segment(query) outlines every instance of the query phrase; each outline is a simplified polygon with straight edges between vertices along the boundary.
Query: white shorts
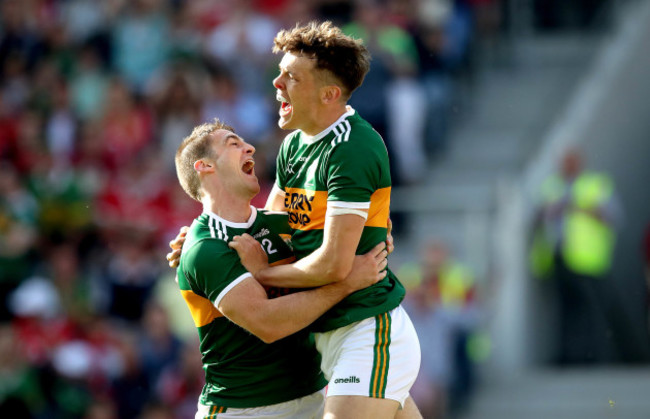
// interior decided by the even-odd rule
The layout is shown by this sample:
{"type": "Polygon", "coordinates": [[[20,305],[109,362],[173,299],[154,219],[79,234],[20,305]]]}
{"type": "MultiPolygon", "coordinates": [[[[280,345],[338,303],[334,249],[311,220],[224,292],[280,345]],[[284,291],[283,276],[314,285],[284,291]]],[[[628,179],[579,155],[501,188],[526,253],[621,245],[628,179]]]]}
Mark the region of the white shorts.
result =
{"type": "Polygon", "coordinates": [[[219,419],[242,418],[258,418],[262,417],[266,419],[289,419],[294,418],[317,419],[322,419],[324,412],[325,388],[312,394],[296,399],[281,403],[266,406],[251,408],[229,408],[214,406],[206,406],[199,403],[195,419],[219,419]]]}
{"type": "Polygon", "coordinates": [[[419,341],[413,325],[405,310],[399,306],[391,311],[327,332],[315,334],[316,347],[322,356],[321,368],[329,382],[326,396],[354,395],[395,400],[403,405],[416,378],[419,370],[421,357],[419,341]]]}

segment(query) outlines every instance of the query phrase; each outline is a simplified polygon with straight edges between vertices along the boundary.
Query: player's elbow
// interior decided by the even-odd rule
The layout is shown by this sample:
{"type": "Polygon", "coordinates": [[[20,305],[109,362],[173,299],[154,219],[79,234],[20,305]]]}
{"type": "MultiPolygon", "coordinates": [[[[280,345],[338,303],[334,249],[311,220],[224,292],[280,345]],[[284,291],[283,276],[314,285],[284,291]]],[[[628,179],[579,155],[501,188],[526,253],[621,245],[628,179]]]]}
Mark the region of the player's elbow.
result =
{"type": "Polygon", "coordinates": [[[263,325],[257,329],[253,334],[256,336],[266,344],[270,344],[275,342],[287,336],[286,334],[282,334],[280,330],[272,325],[269,326],[263,325]]]}
{"type": "Polygon", "coordinates": [[[287,336],[291,333],[286,332],[282,320],[278,319],[270,312],[261,309],[260,311],[250,318],[246,328],[250,333],[254,335],[268,345],[287,336]]]}
{"type": "Polygon", "coordinates": [[[328,278],[332,282],[338,282],[344,280],[349,274],[351,270],[351,266],[341,263],[330,263],[323,267],[324,277],[328,278]]]}
{"type": "Polygon", "coordinates": [[[266,344],[269,344],[274,342],[278,339],[275,339],[272,333],[268,333],[265,331],[257,331],[253,333],[253,334],[263,342],[266,344]]]}

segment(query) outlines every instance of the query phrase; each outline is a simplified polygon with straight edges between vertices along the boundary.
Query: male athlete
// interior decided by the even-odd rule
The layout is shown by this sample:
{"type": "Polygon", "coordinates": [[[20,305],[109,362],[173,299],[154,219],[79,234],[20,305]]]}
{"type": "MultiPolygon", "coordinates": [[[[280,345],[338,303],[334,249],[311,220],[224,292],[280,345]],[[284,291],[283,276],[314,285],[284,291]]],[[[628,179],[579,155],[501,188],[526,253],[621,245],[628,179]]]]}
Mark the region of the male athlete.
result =
{"type": "MultiPolygon", "coordinates": [[[[318,286],[348,276],[356,253],[364,253],[386,239],[391,184],[387,151],[380,135],[346,103],[352,93],[362,82],[369,68],[370,55],[361,42],[346,36],[329,22],[312,24],[279,32],[274,41],[274,53],[285,53],[279,65],[280,74],[273,82],[280,102],[279,123],[280,128],[295,130],[284,139],[277,160],[276,184],[267,201],[266,209],[289,211],[290,226],[294,229],[292,241],[298,262],[269,268],[260,246],[246,233],[233,239],[244,266],[264,285],[294,288],[318,286]]],[[[391,271],[388,275],[375,285],[351,295],[319,318],[309,330],[314,330],[317,347],[323,358],[321,366],[329,382],[324,418],[421,418],[408,392],[416,378],[420,362],[419,342],[411,321],[400,305],[405,290],[391,271]]],[[[179,251],[168,254],[172,264],[179,251]]]]}
{"type": "MultiPolygon", "coordinates": [[[[258,245],[245,235],[236,239],[241,244],[237,249],[243,263],[259,282],[267,286],[300,287],[324,285],[335,279],[346,278],[352,267],[355,255],[366,252],[386,239],[391,185],[387,151],[380,135],[347,104],[352,93],[362,82],[369,68],[369,53],[362,43],[345,35],[329,22],[318,24],[313,22],[305,26],[279,32],[274,41],[274,53],[285,53],[279,65],[280,73],[273,82],[280,105],[278,124],[283,129],[295,130],[284,139],[277,158],[276,184],[267,201],[266,209],[288,211],[290,224],[294,230],[292,241],[298,262],[269,268],[258,245]]],[[[325,412],[325,418],[368,418],[421,417],[408,393],[416,378],[420,363],[419,341],[411,322],[400,304],[406,292],[392,272],[388,271],[388,275],[377,284],[353,294],[321,316],[310,328],[315,333],[316,345],[323,358],[322,368],[329,382],[325,412]]]]}
{"type": "Polygon", "coordinates": [[[288,294],[277,289],[264,289],[242,265],[235,250],[240,245],[229,241],[234,237],[245,233],[259,241],[272,264],[286,263],[295,259],[290,247],[280,235],[289,233],[286,214],[272,213],[250,207],[250,201],[259,191],[259,184],[254,172],[253,147],[236,135],[232,128],[215,119],[215,123],[199,125],[181,144],[176,154],[175,161],[179,182],[188,195],[203,204],[203,212],[192,224],[187,234],[178,270],[178,283],[198,330],[206,383],[200,396],[196,418],[318,418],[322,417],[325,381],[320,370],[320,358],[307,331],[301,331],[343,298],[358,290],[375,283],[386,275],[385,245],[381,243],[366,255],[356,258],[354,270],[346,279],[305,291],[288,294]]]}

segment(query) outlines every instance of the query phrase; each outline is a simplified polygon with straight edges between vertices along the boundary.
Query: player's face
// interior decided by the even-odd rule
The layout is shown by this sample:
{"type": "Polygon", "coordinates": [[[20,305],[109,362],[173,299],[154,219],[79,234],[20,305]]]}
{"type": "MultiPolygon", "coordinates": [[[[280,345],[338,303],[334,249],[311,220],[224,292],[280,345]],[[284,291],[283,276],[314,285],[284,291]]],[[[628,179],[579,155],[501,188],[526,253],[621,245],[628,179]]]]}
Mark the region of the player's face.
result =
{"type": "Polygon", "coordinates": [[[252,145],[247,143],[240,137],[228,130],[216,130],[212,135],[217,156],[216,167],[215,171],[220,183],[231,192],[234,194],[254,195],[258,193],[260,188],[254,169],[255,163],[253,157],[255,149],[252,145]]]}
{"type": "Polygon", "coordinates": [[[292,53],[286,53],[279,64],[280,74],[273,80],[273,84],[276,89],[276,99],[281,103],[278,124],[281,129],[299,129],[311,135],[319,133],[318,112],[320,104],[319,90],[321,83],[318,78],[314,60],[303,56],[299,56],[292,53]]]}

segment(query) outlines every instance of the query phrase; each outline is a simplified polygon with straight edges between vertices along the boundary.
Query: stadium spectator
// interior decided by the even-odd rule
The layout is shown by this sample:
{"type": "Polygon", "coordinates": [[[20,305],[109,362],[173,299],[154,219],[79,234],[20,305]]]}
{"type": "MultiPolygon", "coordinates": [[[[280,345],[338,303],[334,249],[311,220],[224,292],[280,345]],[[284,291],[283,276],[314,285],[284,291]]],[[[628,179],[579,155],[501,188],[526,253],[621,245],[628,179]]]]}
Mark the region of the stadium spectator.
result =
{"type": "Polygon", "coordinates": [[[559,321],[557,363],[566,364],[613,361],[618,355],[607,335],[611,332],[621,337],[627,335],[628,324],[616,324],[623,319],[615,292],[608,278],[611,267],[618,229],[622,220],[622,210],[612,178],[604,173],[584,170],[581,156],[578,150],[570,149],[561,158],[558,172],[550,175],[542,185],[531,253],[531,267],[536,276],[552,278],[556,287],[559,306],[559,321]]]}
{"type": "Polygon", "coordinates": [[[413,320],[423,347],[429,348],[423,355],[421,372],[414,386],[413,396],[426,418],[445,418],[450,414],[457,415],[460,408],[465,407],[473,389],[475,382],[473,361],[468,351],[468,343],[477,330],[479,309],[476,299],[476,281],[474,275],[470,269],[451,255],[447,245],[439,241],[432,241],[424,247],[422,259],[414,271],[416,287],[407,294],[406,307],[413,320]]]}

